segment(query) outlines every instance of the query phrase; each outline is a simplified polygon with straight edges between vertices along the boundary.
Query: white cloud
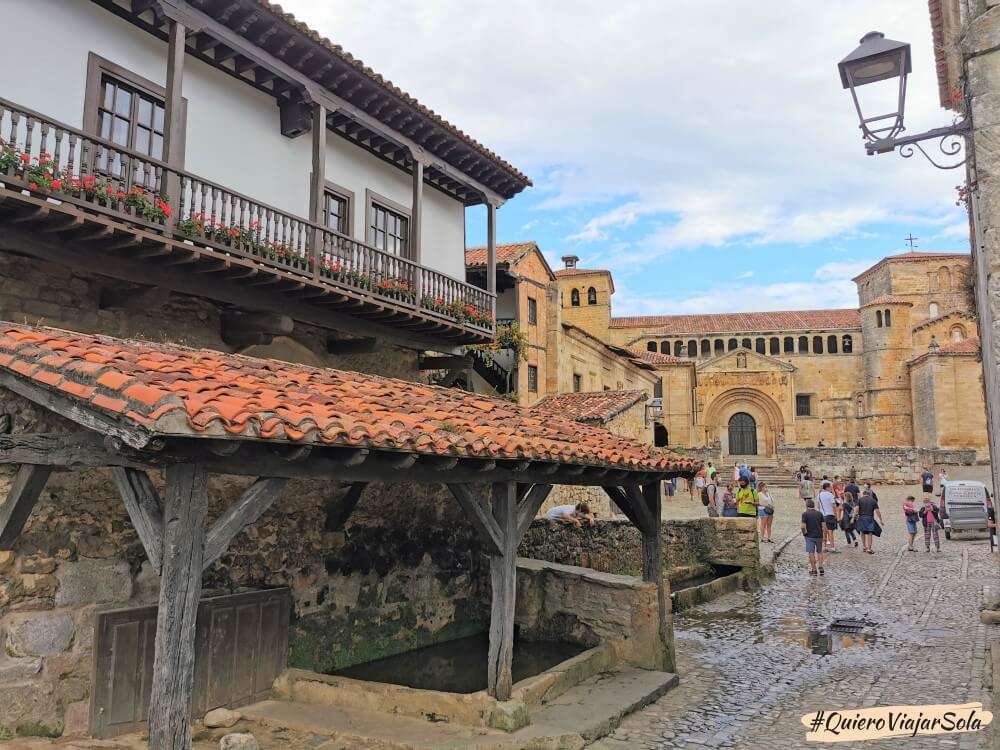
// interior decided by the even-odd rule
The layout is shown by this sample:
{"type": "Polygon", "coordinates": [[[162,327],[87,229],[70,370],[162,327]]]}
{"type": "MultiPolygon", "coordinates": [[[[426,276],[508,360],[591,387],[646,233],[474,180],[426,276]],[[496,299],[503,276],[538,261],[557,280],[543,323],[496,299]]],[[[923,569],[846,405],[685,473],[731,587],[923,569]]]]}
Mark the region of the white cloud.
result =
{"type": "Polygon", "coordinates": [[[968,240],[969,234],[969,225],[967,221],[962,221],[946,226],[931,239],[955,239],[968,240]]]}
{"type": "Polygon", "coordinates": [[[835,65],[871,27],[912,44],[913,69],[907,92],[907,124],[911,132],[945,124],[950,118],[938,105],[931,33],[925,4],[883,0],[790,3],[731,0],[727,3],[576,0],[571,5],[523,0],[471,5],[461,0],[345,0],[335,3],[283,0],[284,6],[535,178],[534,194],[545,211],[572,210],[574,219],[563,234],[577,244],[630,240],[629,262],[635,267],[679,249],[720,247],[737,240],[761,243],[810,243],[858,234],[875,222],[899,221],[908,216],[955,229],[962,211],[954,206],[954,175],[940,172],[918,159],[904,160],[894,154],[865,157],[850,96],[840,86],[835,65]]]}
{"type": "Polygon", "coordinates": [[[754,271],[749,270],[735,277],[738,280],[743,280],[752,278],[754,275],[754,271]]]}

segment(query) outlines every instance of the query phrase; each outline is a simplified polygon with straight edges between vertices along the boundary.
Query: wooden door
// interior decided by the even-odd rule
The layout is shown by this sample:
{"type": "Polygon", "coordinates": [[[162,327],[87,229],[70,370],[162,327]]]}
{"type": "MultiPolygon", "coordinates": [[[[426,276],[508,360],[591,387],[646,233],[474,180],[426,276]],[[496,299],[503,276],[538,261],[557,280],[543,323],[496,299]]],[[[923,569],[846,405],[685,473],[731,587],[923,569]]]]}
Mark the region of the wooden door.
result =
{"type": "MultiPolygon", "coordinates": [[[[268,698],[273,680],[286,668],[290,611],[290,591],[283,588],[205,598],[200,602],[195,637],[195,682],[192,700],[192,716],[199,717],[217,707],[234,708],[268,698]]],[[[94,737],[104,738],[145,729],[151,691],[157,607],[152,606],[108,611],[96,616],[90,731],[94,737]]]]}
{"type": "Polygon", "coordinates": [[[733,415],[729,422],[729,453],[733,455],[748,456],[757,454],[757,440],[755,419],[747,413],[740,412],[733,415]]]}

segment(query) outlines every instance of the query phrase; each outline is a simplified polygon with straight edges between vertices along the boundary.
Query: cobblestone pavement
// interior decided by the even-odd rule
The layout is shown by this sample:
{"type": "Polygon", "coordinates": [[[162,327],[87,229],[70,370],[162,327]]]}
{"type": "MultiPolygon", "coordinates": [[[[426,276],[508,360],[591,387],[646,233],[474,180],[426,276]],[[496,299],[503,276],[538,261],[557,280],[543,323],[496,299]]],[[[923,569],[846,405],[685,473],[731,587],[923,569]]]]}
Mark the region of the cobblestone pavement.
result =
{"type": "MultiPolygon", "coordinates": [[[[649,708],[626,719],[613,735],[591,746],[593,750],[729,747],[772,749],[808,747],[800,716],[821,709],[982,701],[988,709],[991,700],[983,688],[987,636],[1000,638],[1000,628],[980,624],[977,610],[997,572],[985,536],[942,542],[942,553],[924,553],[920,535],[917,552],[906,552],[901,502],[914,488],[890,487],[878,489],[887,529],[871,556],[851,547],[827,559],[825,578],[810,578],[797,527],[802,504],[793,491],[780,491],[776,504],[775,540],[795,536],[778,561],[774,580],[756,593],[737,592],[680,614],[674,619],[681,685],[649,708]],[[859,618],[871,623],[868,636],[830,636],[824,632],[834,618],[859,618]]],[[[971,749],[990,747],[989,730],[975,734],[950,734],[864,743],[886,747],[971,749]]],[[[686,498],[665,503],[665,517],[701,516],[705,509],[686,498]]],[[[849,748],[862,743],[845,743],[835,746],[849,748]]],[[[838,530],[838,547],[844,537],[838,530]]]]}

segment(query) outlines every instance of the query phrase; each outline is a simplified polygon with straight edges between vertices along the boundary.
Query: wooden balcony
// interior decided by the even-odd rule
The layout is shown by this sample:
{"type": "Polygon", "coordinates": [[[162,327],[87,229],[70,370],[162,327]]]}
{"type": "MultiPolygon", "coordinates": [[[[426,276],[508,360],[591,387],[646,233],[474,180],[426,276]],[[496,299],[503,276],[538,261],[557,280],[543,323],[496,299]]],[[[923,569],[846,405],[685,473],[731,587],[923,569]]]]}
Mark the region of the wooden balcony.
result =
{"type": "Polygon", "coordinates": [[[209,298],[229,307],[282,313],[304,322],[357,335],[385,338],[416,347],[438,349],[490,341],[494,336],[495,294],[386,252],[158,160],[118,146],[0,98],[0,248],[20,252],[131,282],[209,298]]]}

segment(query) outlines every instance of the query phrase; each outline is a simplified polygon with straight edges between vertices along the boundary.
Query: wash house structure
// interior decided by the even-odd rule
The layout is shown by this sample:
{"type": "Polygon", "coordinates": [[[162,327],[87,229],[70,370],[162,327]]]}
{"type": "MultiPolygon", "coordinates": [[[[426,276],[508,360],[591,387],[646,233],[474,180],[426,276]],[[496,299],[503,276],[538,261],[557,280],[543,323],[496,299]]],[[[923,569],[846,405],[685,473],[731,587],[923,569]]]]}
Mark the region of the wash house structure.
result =
{"type": "Polygon", "coordinates": [[[195,635],[203,572],[225,554],[233,538],[274,505],[291,479],[347,483],[348,491],[326,511],[345,520],[369,483],[446,485],[489,556],[490,590],[488,692],[500,701],[510,697],[518,543],[554,484],[602,486],[643,533],[644,579],[658,584],[661,638],[667,638],[660,542],[661,480],[693,468],[659,451],[593,427],[462,392],[342,371],[319,369],[222,353],[5,324],[0,331],[0,384],[36,408],[57,416],[58,432],[5,435],[0,442],[0,462],[20,467],[0,511],[0,548],[12,549],[54,469],[108,469],[159,584],[154,655],[148,706],[150,748],[188,748],[195,669],[195,635]],[[209,475],[251,476],[255,480],[208,524],[209,475]],[[149,475],[155,471],[165,476],[161,494],[149,475]]]}

